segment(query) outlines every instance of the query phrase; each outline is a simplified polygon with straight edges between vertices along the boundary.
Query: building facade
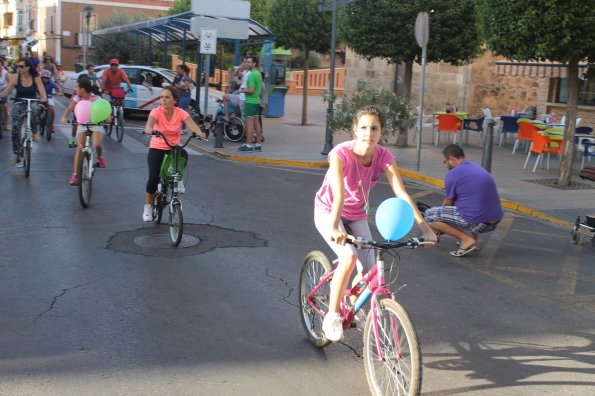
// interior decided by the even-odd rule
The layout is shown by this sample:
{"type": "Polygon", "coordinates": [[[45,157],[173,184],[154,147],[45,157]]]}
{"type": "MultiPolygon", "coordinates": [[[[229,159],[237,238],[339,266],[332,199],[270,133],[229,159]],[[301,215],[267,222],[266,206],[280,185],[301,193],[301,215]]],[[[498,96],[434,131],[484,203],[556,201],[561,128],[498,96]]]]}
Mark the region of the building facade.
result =
{"type": "Polygon", "coordinates": [[[76,64],[83,64],[86,58],[88,62],[93,62],[93,41],[92,32],[101,28],[103,23],[115,14],[124,13],[133,18],[139,15],[143,15],[150,18],[165,16],[168,10],[173,4],[173,0],[89,0],[85,1],[65,0],[38,0],[39,16],[38,32],[39,50],[40,55],[48,54],[59,60],[65,70],[74,70],[76,64]]]}
{"type": "Polygon", "coordinates": [[[19,56],[28,48],[36,45],[37,21],[38,10],[37,7],[37,0],[0,0],[0,55],[10,58],[19,56]]]}

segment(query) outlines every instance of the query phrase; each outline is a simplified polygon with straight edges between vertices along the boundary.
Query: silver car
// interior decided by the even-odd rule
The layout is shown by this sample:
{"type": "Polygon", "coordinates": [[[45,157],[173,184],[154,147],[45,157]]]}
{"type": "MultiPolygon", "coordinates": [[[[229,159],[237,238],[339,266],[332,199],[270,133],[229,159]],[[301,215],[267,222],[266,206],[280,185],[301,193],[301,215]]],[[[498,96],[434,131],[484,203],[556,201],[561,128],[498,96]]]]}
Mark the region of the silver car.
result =
{"type": "MultiPolygon", "coordinates": [[[[135,65],[120,65],[120,68],[125,71],[132,85],[133,92],[126,95],[124,106],[125,113],[136,112],[147,112],[158,105],[160,93],[163,87],[171,85],[176,75],[172,70],[163,68],[135,65]],[[147,80],[151,80],[151,84],[145,83],[147,80]]],[[[63,93],[67,96],[74,94],[76,83],[80,75],[87,73],[86,70],[78,73],[69,73],[63,83],[62,87],[63,93]]],[[[219,108],[218,100],[223,96],[222,92],[211,89],[209,89],[208,110],[206,114],[216,114],[219,108]]],[[[200,91],[199,104],[201,112],[205,115],[204,106],[204,87],[200,87],[200,91]]],[[[110,65],[101,65],[94,68],[99,77],[110,65]]],[[[196,98],[196,91],[193,89],[191,106],[194,107],[194,102],[196,98]]],[[[122,83],[123,88],[127,88],[126,83],[122,83]]]]}

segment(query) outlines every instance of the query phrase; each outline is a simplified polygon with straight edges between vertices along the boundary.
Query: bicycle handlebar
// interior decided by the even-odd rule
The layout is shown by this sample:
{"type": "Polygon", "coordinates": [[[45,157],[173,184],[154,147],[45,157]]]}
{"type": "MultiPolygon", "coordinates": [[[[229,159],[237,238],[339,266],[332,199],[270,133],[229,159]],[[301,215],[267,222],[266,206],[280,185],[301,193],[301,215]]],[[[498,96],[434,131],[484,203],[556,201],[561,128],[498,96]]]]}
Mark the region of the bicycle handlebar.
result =
{"type": "Polygon", "coordinates": [[[354,240],[347,238],[346,242],[355,246],[359,249],[368,248],[373,247],[385,250],[395,249],[403,247],[408,247],[414,249],[419,247],[423,245],[434,244],[434,242],[427,242],[420,238],[415,237],[410,239],[406,241],[398,241],[392,242],[388,241],[382,242],[378,242],[371,240],[365,240],[359,237],[354,240]]]}
{"type": "MultiPolygon", "coordinates": [[[[171,145],[165,136],[164,134],[159,131],[155,130],[153,130],[151,135],[150,136],[160,137],[163,139],[167,146],[173,149],[176,145],[171,145]]],[[[192,139],[196,139],[205,141],[209,141],[208,140],[200,137],[193,133],[192,133],[185,142],[185,143],[181,145],[177,145],[179,148],[183,148],[187,146],[192,139]]]]}
{"type": "Polygon", "coordinates": [[[24,98],[14,97],[9,99],[16,102],[34,102],[41,103],[41,100],[34,98],[24,98]]]}

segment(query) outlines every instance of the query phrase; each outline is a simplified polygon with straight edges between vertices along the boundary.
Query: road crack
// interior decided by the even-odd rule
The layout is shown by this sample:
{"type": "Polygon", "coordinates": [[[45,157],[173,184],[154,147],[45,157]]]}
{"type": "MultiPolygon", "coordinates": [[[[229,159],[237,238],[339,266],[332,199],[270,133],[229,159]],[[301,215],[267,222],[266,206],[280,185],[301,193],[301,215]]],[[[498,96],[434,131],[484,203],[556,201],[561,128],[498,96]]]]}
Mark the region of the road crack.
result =
{"type": "Polygon", "coordinates": [[[62,290],[59,294],[53,297],[52,301],[47,309],[36,316],[35,320],[36,320],[40,318],[44,315],[51,311],[55,306],[59,298],[63,296],[68,292],[75,289],[95,283],[97,281],[92,281],[94,282],[83,283],[85,284],[79,284],[69,288],[63,289],[62,290]]]}
{"type": "Polygon", "coordinates": [[[294,290],[296,290],[291,286],[290,286],[289,282],[283,279],[283,278],[272,276],[269,271],[268,267],[265,272],[265,276],[270,277],[268,278],[274,279],[281,282],[287,287],[288,291],[287,295],[281,299],[290,305],[295,307],[298,308],[298,305],[295,304],[289,301],[289,299],[292,295],[294,290]]]}

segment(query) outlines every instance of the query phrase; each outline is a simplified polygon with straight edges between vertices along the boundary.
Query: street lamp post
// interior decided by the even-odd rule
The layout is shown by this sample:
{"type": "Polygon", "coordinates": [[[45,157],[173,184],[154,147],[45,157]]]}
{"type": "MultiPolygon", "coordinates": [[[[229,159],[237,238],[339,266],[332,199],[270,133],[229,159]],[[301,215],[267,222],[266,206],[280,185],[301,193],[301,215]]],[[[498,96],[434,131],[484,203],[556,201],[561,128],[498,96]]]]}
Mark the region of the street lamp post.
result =
{"type": "Polygon", "coordinates": [[[90,19],[93,13],[94,9],[90,6],[86,6],[83,10],[83,15],[86,20],[86,31],[84,39],[83,54],[83,62],[86,67],[87,63],[87,55],[88,49],[90,42],[89,44],[90,35],[89,37],[90,29],[90,19]]]}

